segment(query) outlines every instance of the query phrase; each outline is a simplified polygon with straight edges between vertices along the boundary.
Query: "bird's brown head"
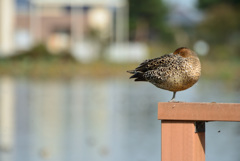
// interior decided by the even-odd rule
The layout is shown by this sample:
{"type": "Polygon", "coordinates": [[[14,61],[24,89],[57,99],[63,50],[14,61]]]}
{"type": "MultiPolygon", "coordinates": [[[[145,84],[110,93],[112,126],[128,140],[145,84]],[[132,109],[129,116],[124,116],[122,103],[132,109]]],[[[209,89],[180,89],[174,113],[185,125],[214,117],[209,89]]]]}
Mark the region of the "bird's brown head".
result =
{"type": "Polygon", "coordinates": [[[179,55],[185,58],[186,58],[194,56],[194,57],[197,56],[193,51],[188,48],[184,47],[182,47],[177,49],[176,49],[173,54],[175,55],[179,55]]]}

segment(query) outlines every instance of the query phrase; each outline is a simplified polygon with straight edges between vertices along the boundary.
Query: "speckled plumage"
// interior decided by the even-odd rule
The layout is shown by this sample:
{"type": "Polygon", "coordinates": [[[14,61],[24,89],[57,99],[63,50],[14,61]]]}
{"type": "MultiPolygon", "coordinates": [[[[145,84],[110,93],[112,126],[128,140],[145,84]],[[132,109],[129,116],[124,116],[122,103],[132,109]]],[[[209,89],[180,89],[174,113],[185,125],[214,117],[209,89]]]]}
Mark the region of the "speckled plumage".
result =
{"type": "Polygon", "coordinates": [[[183,47],[174,51],[174,53],[168,54],[157,58],[151,59],[146,60],[139,65],[135,70],[127,71],[133,75],[129,78],[135,78],[135,81],[147,81],[162,89],[168,90],[174,92],[172,100],[174,101],[175,96],[175,92],[184,90],[192,86],[197,82],[200,77],[201,73],[201,65],[199,59],[195,53],[191,50],[187,48],[183,47]]]}

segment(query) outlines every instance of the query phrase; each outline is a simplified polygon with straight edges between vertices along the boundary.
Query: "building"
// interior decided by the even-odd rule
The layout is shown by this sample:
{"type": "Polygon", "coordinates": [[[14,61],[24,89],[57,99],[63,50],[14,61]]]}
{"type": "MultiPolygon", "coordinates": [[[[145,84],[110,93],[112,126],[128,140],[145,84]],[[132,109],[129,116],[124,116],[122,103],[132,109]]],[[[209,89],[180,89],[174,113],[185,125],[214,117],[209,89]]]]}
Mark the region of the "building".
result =
{"type": "Polygon", "coordinates": [[[15,16],[15,4],[14,0],[0,0],[0,54],[3,55],[9,54],[13,52],[14,50],[14,42],[13,44],[14,36],[14,27],[15,20],[14,22],[15,16]]]}
{"type": "Polygon", "coordinates": [[[104,56],[114,61],[135,61],[136,56],[140,60],[146,58],[147,52],[146,46],[138,43],[129,45],[128,38],[128,7],[127,0],[46,0],[0,0],[0,56],[6,56],[16,52],[29,49],[33,46],[40,43],[44,43],[52,53],[59,53],[66,50],[70,51],[78,60],[86,63],[100,58],[102,53],[108,53],[104,56]]]}

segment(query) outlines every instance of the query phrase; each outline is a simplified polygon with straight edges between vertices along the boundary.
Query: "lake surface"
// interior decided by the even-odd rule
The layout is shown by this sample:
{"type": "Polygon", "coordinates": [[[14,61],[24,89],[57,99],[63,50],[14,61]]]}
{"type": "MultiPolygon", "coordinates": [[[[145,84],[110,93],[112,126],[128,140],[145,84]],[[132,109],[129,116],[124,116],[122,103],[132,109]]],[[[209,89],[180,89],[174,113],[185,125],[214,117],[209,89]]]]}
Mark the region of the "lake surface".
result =
{"type": "MultiPolygon", "coordinates": [[[[41,80],[18,78],[4,77],[0,79],[0,160],[3,161],[116,161],[161,161],[161,129],[160,122],[157,118],[157,106],[158,102],[166,102],[171,99],[172,93],[167,91],[161,90],[148,83],[136,83],[130,80],[116,77],[103,79],[77,78],[71,79],[41,80]]],[[[240,123],[234,122],[210,122],[206,124],[206,161],[240,161],[240,123]]],[[[200,80],[195,86],[185,91],[177,93],[176,98],[178,100],[190,102],[215,102],[240,103],[240,91],[231,89],[222,82],[213,82],[205,80],[200,80]]]]}

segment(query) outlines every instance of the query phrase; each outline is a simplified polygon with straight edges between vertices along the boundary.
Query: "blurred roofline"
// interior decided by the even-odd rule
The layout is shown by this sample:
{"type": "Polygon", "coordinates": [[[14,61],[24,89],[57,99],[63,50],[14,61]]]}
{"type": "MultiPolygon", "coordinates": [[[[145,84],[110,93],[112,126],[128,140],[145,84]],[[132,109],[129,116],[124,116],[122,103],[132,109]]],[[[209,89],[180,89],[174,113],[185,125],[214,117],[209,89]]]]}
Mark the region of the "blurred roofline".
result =
{"type": "Polygon", "coordinates": [[[127,1],[128,0],[100,0],[102,1],[96,0],[63,0],[29,0],[31,4],[33,4],[39,6],[51,6],[49,5],[58,6],[64,6],[68,5],[75,6],[102,6],[113,7],[117,7],[115,8],[126,6],[128,4],[127,1]]]}

